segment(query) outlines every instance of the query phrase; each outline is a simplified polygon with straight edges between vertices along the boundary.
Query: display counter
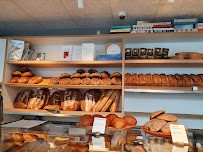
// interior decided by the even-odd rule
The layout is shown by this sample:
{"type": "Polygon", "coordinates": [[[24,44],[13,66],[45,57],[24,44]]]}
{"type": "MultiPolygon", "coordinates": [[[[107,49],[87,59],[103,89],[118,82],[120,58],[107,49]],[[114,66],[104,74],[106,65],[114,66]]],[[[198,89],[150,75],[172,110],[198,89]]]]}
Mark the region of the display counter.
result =
{"type": "Polygon", "coordinates": [[[184,147],[176,146],[172,143],[171,139],[159,137],[152,136],[144,133],[141,129],[137,128],[126,130],[106,130],[105,134],[92,134],[91,130],[78,128],[75,123],[67,123],[49,122],[44,123],[44,124],[27,129],[1,127],[1,136],[0,151],[3,152],[39,152],[52,152],[79,151],[83,152],[90,151],[132,151],[136,152],[140,151],[155,152],[172,152],[176,150],[181,151],[193,151],[202,152],[203,142],[203,130],[189,130],[188,134],[189,145],[184,147]]]}

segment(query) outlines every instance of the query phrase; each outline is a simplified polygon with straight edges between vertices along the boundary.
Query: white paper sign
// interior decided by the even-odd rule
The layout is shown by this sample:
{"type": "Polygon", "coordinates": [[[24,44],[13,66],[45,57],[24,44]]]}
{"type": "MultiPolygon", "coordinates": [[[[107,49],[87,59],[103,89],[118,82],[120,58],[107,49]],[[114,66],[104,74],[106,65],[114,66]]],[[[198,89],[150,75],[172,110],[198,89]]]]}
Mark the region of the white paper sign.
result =
{"type": "Polygon", "coordinates": [[[176,125],[170,124],[171,134],[173,143],[178,142],[182,143],[182,142],[186,144],[188,144],[188,139],[186,134],[185,127],[184,125],[176,125]]]}
{"type": "Polygon", "coordinates": [[[81,128],[69,128],[69,134],[74,135],[86,135],[86,130],[81,128]]]}
{"type": "Polygon", "coordinates": [[[72,61],[82,61],[82,46],[81,45],[77,46],[79,45],[75,46],[73,46],[72,57],[72,61]]]}
{"type": "Polygon", "coordinates": [[[94,120],[92,131],[93,132],[99,132],[103,134],[105,133],[106,119],[107,118],[101,118],[95,117],[94,120]]]}
{"type": "Polygon", "coordinates": [[[198,87],[197,86],[193,86],[193,91],[198,91],[198,87]]]}
{"type": "Polygon", "coordinates": [[[177,146],[173,146],[172,152],[188,152],[189,146],[183,146],[185,147],[177,146]]]}
{"type": "Polygon", "coordinates": [[[92,136],[93,150],[105,150],[105,141],[104,137],[100,137],[96,138],[97,137],[92,136]]]}

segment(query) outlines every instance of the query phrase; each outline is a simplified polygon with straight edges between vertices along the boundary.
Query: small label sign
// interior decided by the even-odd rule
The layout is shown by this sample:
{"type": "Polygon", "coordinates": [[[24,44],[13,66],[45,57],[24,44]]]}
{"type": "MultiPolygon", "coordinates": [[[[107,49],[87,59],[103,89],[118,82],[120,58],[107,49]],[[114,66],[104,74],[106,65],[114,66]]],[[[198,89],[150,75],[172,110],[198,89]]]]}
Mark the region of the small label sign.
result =
{"type": "Polygon", "coordinates": [[[193,86],[193,91],[198,91],[198,87],[197,86],[193,86]]]}
{"type": "Polygon", "coordinates": [[[173,143],[181,143],[188,144],[188,139],[186,134],[185,127],[184,125],[175,125],[171,124],[170,126],[172,139],[173,143]]]}
{"type": "Polygon", "coordinates": [[[173,146],[172,152],[188,152],[189,146],[183,146],[185,147],[177,146],[173,146]]]}
{"type": "Polygon", "coordinates": [[[93,150],[105,150],[105,141],[104,137],[97,137],[99,138],[92,136],[93,150]]]}
{"type": "Polygon", "coordinates": [[[94,120],[92,131],[93,132],[99,132],[103,134],[105,133],[106,119],[107,118],[101,118],[95,117],[94,120]]]}

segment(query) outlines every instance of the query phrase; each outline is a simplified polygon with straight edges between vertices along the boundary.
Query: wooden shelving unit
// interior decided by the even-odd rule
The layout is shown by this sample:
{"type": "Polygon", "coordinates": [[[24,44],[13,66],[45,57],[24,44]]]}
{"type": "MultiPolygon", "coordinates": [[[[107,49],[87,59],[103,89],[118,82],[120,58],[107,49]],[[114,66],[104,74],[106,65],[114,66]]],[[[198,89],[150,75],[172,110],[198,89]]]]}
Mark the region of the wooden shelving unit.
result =
{"type": "Polygon", "coordinates": [[[191,67],[203,67],[203,60],[172,60],[168,59],[160,60],[125,60],[125,45],[132,43],[151,43],[155,42],[164,43],[187,42],[203,42],[203,33],[201,32],[188,33],[182,32],[184,33],[158,33],[142,34],[144,33],[136,34],[125,34],[103,35],[70,36],[50,36],[28,37],[8,37],[7,50],[4,71],[4,77],[3,81],[2,88],[4,99],[4,113],[7,114],[32,115],[46,116],[50,116],[67,117],[77,115],[77,116],[87,114],[99,114],[106,115],[110,113],[106,112],[100,112],[96,113],[79,111],[61,111],[61,114],[56,114],[43,110],[17,109],[13,108],[13,102],[17,93],[23,88],[34,88],[73,89],[122,89],[121,99],[122,111],[115,114],[120,116],[124,116],[124,100],[125,92],[134,92],[141,93],[139,92],[152,93],[202,93],[203,89],[201,88],[197,91],[192,91],[192,88],[174,88],[152,87],[145,87],[125,86],[124,83],[125,68],[148,67],[184,67],[182,68],[191,67]],[[39,46],[41,47],[45,46],[60,45],[81,45],[81,43],[94,43],[97,45],[105,45],[105,43],[114,42],[122,42],[123,45],[122,52],[123,57],[121,61],[8,61],[8,52],[10,44],[11,39],[22,40],[28,42],[34,46],[39,46]],[[112,86],[103,86],[81,85],[77,86],[71,85],[57,85],[39,84],[35,85],[25,84],[14,84],[8,83],[12,71],[18,69],[23,66],[32,67],[36,69],[41,68],[45,69],[48,68],[53,68],[57,69],[81,67],[84,68],[92,67],[103,68],[122,68],[122,86],[110,85],[112,86]]]}

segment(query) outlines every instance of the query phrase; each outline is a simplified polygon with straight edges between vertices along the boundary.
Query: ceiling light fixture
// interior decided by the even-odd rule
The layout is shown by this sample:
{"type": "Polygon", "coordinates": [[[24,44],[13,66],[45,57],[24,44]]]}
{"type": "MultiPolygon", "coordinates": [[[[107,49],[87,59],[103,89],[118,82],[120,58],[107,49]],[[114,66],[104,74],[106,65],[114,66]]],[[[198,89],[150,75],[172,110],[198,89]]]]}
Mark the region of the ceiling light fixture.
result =
{"type": "Polygon", "coordinates": [[[175,0],[168,0],[168,2],[175,2],[175,0]]]}
{"type": "Polygon", "coordinates": [[[84,8],[84,5],[83,0],[78,0],[78,8],[84,8]]]}

